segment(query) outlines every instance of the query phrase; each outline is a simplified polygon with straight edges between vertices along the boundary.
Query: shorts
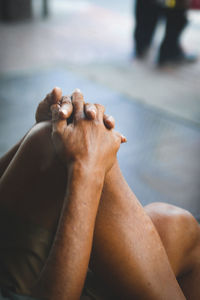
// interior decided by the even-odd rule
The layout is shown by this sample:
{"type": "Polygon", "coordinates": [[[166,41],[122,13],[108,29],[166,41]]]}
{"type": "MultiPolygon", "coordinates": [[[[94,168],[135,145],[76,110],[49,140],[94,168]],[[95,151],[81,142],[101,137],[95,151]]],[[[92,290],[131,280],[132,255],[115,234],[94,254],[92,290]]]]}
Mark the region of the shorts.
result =
{"type": "MultiPolygon", "coordinates": [[[[29,297],[31,288],[37,280],[48,256],[55,234],[39,226],[23,220],[19,217],[6,212],[0,211],[0,288],[0,299],[23,300],[33,299],[29,297]]],[[[107,292],[89,269],[87,275],[81,299],[82,300],[86,299],[91,300],[107,300],[112,298],[107,296],[107,292]]]]}
{"type": "Polygon", "coordinates": [[[0,288],[0,300],[37,300],[39,299],[35,299],[28,296],[22,296],[18,295],[6,290],[0,288]]]}
{"type": "Polygon", "coordinates": [[[30,290],[36,282],[48,256],[54,236],[51,232],[37,225],[31,223],[13,214],[1,210],[0,215],[0,287],[16,294],[26,295],[30,295],[30,290]]]}

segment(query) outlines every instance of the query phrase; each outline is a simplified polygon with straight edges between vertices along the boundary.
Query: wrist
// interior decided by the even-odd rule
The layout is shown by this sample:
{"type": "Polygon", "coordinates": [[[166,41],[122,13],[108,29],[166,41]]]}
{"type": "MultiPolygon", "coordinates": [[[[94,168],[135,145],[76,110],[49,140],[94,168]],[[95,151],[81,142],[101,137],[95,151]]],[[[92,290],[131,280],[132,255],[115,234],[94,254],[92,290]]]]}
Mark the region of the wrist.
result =
{"type": "Polygon", "coordinates": [[[68,166],[68,176],[69,180],[73,178],[73,179],[77,179],[86,181],[86,179],[89,184],[97,185],[98,186],[102,186],[104,181],[105,173],[102,167],[101,169],[100,169],[91,165],[84,161],[73,161],[75,162],[71,162],[68,166]]]}

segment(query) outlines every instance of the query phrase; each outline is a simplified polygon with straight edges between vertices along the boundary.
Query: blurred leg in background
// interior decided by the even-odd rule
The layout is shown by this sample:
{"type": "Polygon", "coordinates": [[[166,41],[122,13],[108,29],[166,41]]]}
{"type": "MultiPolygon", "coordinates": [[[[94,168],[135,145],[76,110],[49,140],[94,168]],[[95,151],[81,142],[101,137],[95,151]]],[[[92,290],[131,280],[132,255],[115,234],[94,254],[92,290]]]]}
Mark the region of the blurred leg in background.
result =
{"type": "Polygon", "coordinates": [[[49,12],[48,5],[48,0],[42,0],[43,2],[43,16],[44,18],[48,17],[49,12]]]}
{"type": "Polygon", "coordinates": [[[137,0],[135,9],[136,25],[134,34],[135,42],[135,53],[136,57],[140,58],[144,57],[147,51],[150,46],[153,35],[159,18],[160,13],[160,9],[156,2],[153,0],[137,0]]]}
{"type": "Polygon", "coordinates": [[[181,63],[182,62],[188,62],[188,63],[197,61],[196,60],[196,56],[191,54],[191,55],[184,53],[183,49],[182,49],[180,41],[181,35],[186,26],[188,22],[187,17],[187,10],[186,6],[184,7],[167,8],[165,9],[166,21],[166,29],[164,38],[160,48],[159,56],[158,61],[159,64],[162,65],[169,62],[181,63]]]}
{"type": "Polygon", "coordinates": [[[164,38],[159,51],[158,60],[158,65],[163,65],[167,63],[174,63],[195,62],[197,58],[195,55],[190,55],[185,53],[182,48],[180,44],[180,37],[188,22],[187,19],[187,11],[189,6],[187,0],[180,0],[169,2],[170,1],[152,0],[137,0],[136,3],[135,13],[136,15],[136,25],[134,34],[135,42],[135,53],[137,58],[143,58],[147,52],[147,51],[150,46],[159,18],[163,16],[166,20],[166,26],[164,38]]]}
{"type": "Polygon", "coordinates": [[[3,20],[8,21],[18,21],[30,19],[32,16],[32,1],[30,0],[1,0],[1,8],[2,12],[1,15],[3,20]]]}

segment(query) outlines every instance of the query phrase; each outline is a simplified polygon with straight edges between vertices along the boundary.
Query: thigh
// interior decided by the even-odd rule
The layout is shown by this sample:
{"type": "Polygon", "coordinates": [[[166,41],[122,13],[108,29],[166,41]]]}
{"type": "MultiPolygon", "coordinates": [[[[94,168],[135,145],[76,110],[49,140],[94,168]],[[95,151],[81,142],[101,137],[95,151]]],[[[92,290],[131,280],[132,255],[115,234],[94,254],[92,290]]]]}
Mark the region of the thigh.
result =
{"type": "Polygon", "coordinates": [[[0,288],[0,299],[3,300],[35,300],[37,299],[32,299],[34,298],[28,296],[18,295],[7,290],[4,290],[0,288]]]}
{"type": "Polygon", "coordinates": [[[0,237],[1,241],[0,252],[0,279],[1,287],[12,288],[12,291],[21,294],[29,294],[30,288],[39,275],[47,257],[53,240],[55,230],[60,213],[66,187],[66,175],[61,163],[57,160],[51,140],[51,124],[47,122],[37,125],[31,130],[21,145],[15,156],[0,180],[0,237]]]}
{"type": "Polygon", "coordinates": [[[170,265],[164,248],[157,231],[151,220],[142,207],[139,202],[126,183],[119,169],[117,163],[106,176],[100,204],[96,220],[93,243],[93,249],[91,257],[91,268],[97,276],[101,278],[102,282],[109,286],[110,290],[116,294],[116,299],[149,299],[160,299],[160,294],[167,299],[182,299],[180,290],[170,265]]]}
{"type": "Polygon", "coordinates": [[[35,126],[29,133],[21,145],[15,156],[1,178],[0,185],[0,208],[4,208],[30,221],[48,229],[52,229],[54,226],[59,214],[64,196],[66,185],[66,173],[61,164],[56,157],[51,139],[51,126],[50,122],[44,122],[35,126]]]}

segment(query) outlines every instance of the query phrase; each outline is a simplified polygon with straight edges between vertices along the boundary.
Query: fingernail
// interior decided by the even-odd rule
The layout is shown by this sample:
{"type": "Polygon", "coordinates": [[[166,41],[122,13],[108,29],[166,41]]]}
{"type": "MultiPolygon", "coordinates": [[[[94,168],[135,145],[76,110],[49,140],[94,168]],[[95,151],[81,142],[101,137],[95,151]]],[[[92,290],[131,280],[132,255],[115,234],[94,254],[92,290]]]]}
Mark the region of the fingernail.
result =
{"type": "Polygon", "coordinates": [[[62,97],[62,102],[61,100],[62,104],[67,104],[71,103],[71,97],[67,95],[62,97]]]}
{"type": "Polygon", "coordinates": [[[53,104],[53,106],[52,104],[50,108],[52,112],[55,111],[59,111],[59,105],[57,104],[53,104]]]}
{"type": "Polygon", "coordinates": [[[68,112],[68,110],[66,109],[62,109],[61,112],[66,115],[68,112]]]}
{"type": "Polygon", "coordinates": [[[127,138],[126,137],[122,135],[121,138],[122,143],[126,143],[127,142],[127,138]]]}
{"type": "Polygon", "coordinates": [[[115,122],[114,118],[112,116],[108,116],[107,120],[111,122],[111,123],[115,122]]]}
{"type": "Polygon", "coordinates": [[[56,90],[60,90],[60,88],[56,86],[57,87],[55,87],[52,89],[52,93],[58,91],[56,90]]]}
{"type": "Polygon", "coordinates": [[[76,93],[81,93],[81,90],[77,88],[73,91],[76,93]]]}
{"type": "Polygon", "coordinates": [[[87,110],[96,114],[96,112],[95,108],[91,108],[91,107],[87,110]]]}
{"type": "Polygon", "coordinates": [[[95,119],[96,115],[96,110],[92,108],[91,107],[88,111],[89,115],[89,118],[94,119],[95,119]]]}

